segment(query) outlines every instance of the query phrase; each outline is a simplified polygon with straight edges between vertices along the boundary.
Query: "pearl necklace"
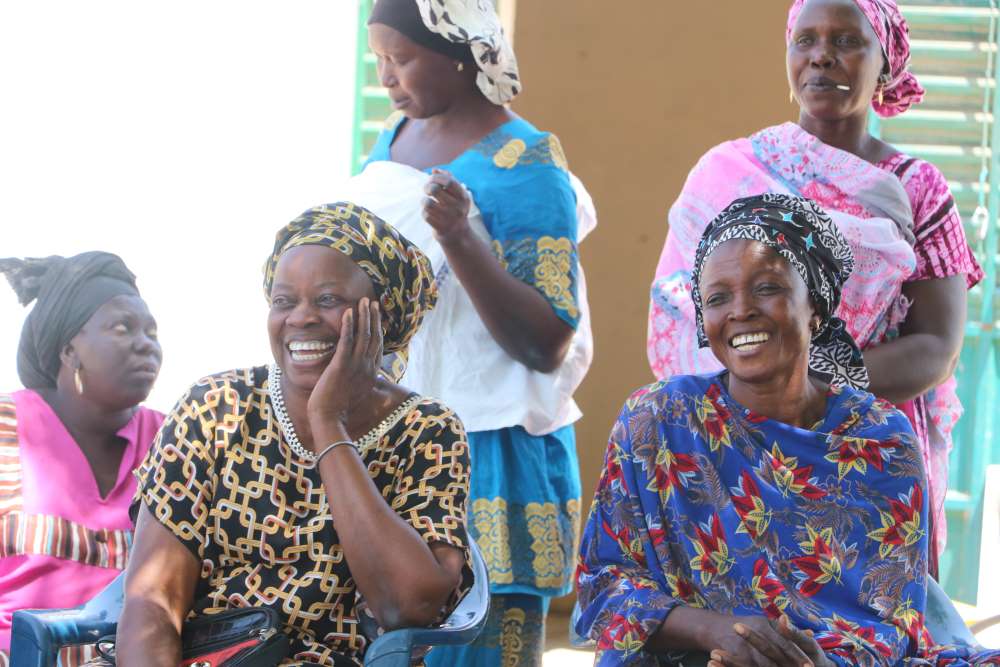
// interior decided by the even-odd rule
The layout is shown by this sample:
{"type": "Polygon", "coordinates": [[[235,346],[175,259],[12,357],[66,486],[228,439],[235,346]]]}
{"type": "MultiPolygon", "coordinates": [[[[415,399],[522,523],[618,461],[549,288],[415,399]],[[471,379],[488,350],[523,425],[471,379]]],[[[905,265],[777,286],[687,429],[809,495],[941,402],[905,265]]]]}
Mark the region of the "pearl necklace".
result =
{"type": "MultiPolygon", "coordinates": [[[[268,390],[274,415],[281,429],[286,442],[290,448],[296,455],[310,463],[315,463],[317,455],[307,450],[301,443],[295,431],[294,426],[286,411],[281,386],[281,370],[277,364],[272,364],[269,368],[268,390]]],[[[383,420],[366,434],[356,441],[355,446],[357,450],[361,451],[374,444],[403,417],[408,414],[420,399],[420,395],[413,395],[401,404],[383,420]]]]}

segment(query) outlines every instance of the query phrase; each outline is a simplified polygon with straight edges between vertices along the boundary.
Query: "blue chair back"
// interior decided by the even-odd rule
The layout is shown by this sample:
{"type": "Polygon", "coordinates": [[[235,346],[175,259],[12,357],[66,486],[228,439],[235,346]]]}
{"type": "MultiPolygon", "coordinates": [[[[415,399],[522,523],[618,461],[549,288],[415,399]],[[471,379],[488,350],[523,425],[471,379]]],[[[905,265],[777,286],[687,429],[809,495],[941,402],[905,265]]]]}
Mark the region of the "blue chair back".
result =
{"type": "Polygon", "coordinates": [[[60,649],[65,646],[96,643],[101,637],[115,633],[118,619],[122,611],[124,591],[124,574],[120,574],[103,591],[86,603],[76,608],[55,610],[23,610],[14,612],[11,633],[11,667],[54,667],[60,649]]]}
{"type": "Polygon", "coordinates": [[[480,550],[474,541],[470,541],[471,561],[474,578],[473,586],[450,616],[437,628],[409,628],[390,631],[378,638],[367,650],[364,663],[366,667],[408,667],[414,649],[418,647],[469,644],[478,637],[486,623],[489,612],[489,582],[487,568],[480,550]]]}

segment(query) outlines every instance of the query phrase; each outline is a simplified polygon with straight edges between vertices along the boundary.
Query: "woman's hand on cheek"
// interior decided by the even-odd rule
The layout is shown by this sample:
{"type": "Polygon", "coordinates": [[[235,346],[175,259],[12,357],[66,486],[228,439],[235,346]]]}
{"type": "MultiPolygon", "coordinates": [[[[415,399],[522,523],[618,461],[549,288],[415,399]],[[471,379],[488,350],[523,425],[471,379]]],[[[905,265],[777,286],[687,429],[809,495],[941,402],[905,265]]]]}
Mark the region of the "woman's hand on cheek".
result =
{"type": "Polygon", "coordinates": [[[353,309],[347,309],[342,316],[340,336],[333,356],[312,391],[307,406],[307,410],[314,434],[324,431],[323,426],[335,421],[346,427],[350,412],[369,396],[374,387],[382,354],[382,335],[381,318],[378,302],[365,297],[358,302],[356,315],[353,309]]]}
{"type": "Polygon", "coordinates": [[[435,236],[439,242],[444,243],[469,231],[468,217],[471,206],[471,201],[463,186],[448,172],[434,169],[430,180],[425,187],[425,193],[429,196],[424,201],[423,216],[426,222],[433,228],[435,236]]]}

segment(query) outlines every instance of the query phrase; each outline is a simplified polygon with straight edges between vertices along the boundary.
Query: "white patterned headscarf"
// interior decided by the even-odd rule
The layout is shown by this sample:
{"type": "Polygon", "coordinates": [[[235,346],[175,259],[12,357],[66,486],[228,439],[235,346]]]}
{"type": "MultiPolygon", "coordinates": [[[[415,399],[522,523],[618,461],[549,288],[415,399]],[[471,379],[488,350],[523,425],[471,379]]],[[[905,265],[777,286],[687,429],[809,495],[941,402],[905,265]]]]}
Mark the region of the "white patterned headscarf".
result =
{"type": "Polygon", "coordinates": [[[492,0],[377,0],[368,23],[384,23],[398,30],[421,45],[458,60],[473,63],[478,69],[477,86],[486,98],[494,104],[503,105],[511,102],[522,89],[514,53],[504,34],[492,0]]]}

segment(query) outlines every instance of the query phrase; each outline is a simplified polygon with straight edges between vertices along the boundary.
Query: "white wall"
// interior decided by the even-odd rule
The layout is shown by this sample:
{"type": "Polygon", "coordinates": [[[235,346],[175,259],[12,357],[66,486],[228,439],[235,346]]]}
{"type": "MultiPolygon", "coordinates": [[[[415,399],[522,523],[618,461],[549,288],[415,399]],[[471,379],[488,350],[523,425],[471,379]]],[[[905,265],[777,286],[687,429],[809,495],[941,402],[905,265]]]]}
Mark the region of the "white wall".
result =
{"type": "MultiPolygon", "coordinates": [[[[138,277],[140,289],[159,323],[164,355],[163,372],[147,404],[165,411],[194,378],[209,372],[262,363],[269,359],[260,271],[277,229],[311,205],[323,203],[349,173],[357,0],[175,0],[166,3],[143,0],[32,0],[0,3],[0,256],[41,256],[97,249],[119,253],[138,277]]],[[[0,280],[0,391],[17,389],[16,346],[25,313],[4,281],[0,280]]]]}

